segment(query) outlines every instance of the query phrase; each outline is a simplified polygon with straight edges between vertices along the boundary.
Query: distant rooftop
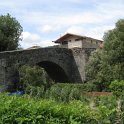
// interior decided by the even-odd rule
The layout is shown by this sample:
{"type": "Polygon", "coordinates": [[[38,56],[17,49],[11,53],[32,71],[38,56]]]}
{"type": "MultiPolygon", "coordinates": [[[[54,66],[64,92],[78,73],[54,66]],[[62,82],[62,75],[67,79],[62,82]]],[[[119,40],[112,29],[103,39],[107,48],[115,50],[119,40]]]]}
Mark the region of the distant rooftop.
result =
{"type": "Polygon", "coordinates": [[[95,39],[90,37],[79,35],[70,33],[66,33],[66,34],[57,39],[58,40],[52,41],[55,43],[59,43],[63,41],[65,41],[63,40],[71,36],[75,36],[80,38],[81,39],[87,39],[85,38],[98,41],[103,42],[102,40],[95,39]]]}
{"type": "Polygon", "coordinates": [[[34,46],[27,48],[28,49],[34,49],[41,48],[41,46],[34,46]]]}

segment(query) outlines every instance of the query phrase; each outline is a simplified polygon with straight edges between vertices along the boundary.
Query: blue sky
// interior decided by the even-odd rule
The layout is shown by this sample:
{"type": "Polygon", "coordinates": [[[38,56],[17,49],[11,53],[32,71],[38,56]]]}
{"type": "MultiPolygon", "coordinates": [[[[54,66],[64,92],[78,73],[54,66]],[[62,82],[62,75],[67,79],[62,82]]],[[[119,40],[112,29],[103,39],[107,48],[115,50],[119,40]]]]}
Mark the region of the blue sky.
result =
{"type": "Polygon", "coordinates": [[[55,40],[64,34],[68,32],[69,33],[73,33],[82,35],[99,39],[102,39],[103,36],[106,31],[113,28],[118,19],[124,18],[124,0],[5,0],[0,2],[0,15],[5,15],[8,13],[13,17],[14,17],[19,21],[23,28],[23,34],[22,32],[23,40],[19,42],[23,48],[27,48],[36,45],[44,47],[46,46],[53,45],[51,41],[55,40]]]}

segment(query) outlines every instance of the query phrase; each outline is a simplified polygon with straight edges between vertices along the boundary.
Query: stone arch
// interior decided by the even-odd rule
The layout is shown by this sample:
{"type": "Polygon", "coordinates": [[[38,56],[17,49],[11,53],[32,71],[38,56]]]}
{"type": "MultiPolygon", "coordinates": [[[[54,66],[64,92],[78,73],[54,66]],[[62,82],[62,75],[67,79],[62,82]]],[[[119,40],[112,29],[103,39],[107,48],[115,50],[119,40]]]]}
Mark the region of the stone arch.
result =
{"type": "Polygon", "coordinates": [[[57,64],[53,62],[49,61],[43,61],[38,63],[37,64],[37,65],[45,69],[45,70],[53,81],[58,82],[65,83],[66,82],[70,82],[69,78],[63,68],[57,64]]]}

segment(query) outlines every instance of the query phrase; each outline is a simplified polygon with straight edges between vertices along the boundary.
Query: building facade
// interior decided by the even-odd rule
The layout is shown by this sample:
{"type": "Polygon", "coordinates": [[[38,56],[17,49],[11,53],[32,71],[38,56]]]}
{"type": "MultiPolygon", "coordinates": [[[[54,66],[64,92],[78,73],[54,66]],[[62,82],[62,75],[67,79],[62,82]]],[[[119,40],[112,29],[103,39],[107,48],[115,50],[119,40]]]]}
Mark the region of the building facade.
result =
{"type": "Polygon", "coordinates": [[[68,34],[66,34],[59,38],[55,41],[52,42],[59,44],[62,48],[70,48],[68,49],[77,48],[97,48],[102,46],[103,42],[104,41],[100,40],[89,37],[79,35],[67,33],[68,34]]]}

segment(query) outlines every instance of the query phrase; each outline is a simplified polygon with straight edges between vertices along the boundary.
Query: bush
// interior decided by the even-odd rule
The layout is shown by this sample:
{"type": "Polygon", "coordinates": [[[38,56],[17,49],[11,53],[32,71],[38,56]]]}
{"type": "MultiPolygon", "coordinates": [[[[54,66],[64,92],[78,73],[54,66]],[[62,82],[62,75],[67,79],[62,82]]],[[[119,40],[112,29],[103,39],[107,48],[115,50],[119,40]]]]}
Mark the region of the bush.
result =
{"type": "Polygon", "coordinates": [[[32,67],[28,65],[23,65],[25,66],[20,67],[19,71],[19,75],[20,79],[19,87],[23,87],[22,88],[25,92],[29,94],[29,92],[31,96],[43,97],[43,96],[48,88],[52,85],[53,82],[47,74],[44,69],[38,66],[36,66],[32,67]]]}
{"type": "Polygon", "coordinates": [[[62,83],[56,83],[58,84],[54,84],[49,90],[49,94],[48,92],[49,95],[46,95],[52,98],[57,101],[59,100],[62,101],[68,102],[70,100],[81,100],[84,96],[85,92],[95,91],[96,88],[95,85],[91,84],[78,84],[62,83]]]}
{"type": "Polygon", "coordinates": [[[116,81],[111,82],[110,86],[109,87],[112,92],[117,96],[120,97],[124,97],[124,80],[120,81],[114,80],[116,81]]]}
{"type": "MultiPolygon", "coordinates": [[[[52,100],[39,99],[39,100],[32,98],[26,95],[22,97],[18,96],[8,96],[4,94],[5,95],[0,95],[0,123],[3,124],[88,124],[101,124],[99,123],[108,124],[106,123],[111,124],[115,123],[115,119],[119,118],[120,117],[119,124],[123,124],[124,121],[123,112],[119,112],[121,116],[117,116],[116,118],[117,113],[116,108],[118,106],[113,106],[114,103],[112,102],[115,100],[112,100],[108,108],[108,104],[100,104],[95,107],[96,108],[91,108],[88,103],[83,102],[79,101],[71,101],[67,104],[60,102],[59,103],[52,100]]],[[[110,101],[109,99],[108,102],[110,101]]]]}

